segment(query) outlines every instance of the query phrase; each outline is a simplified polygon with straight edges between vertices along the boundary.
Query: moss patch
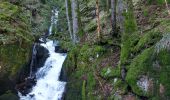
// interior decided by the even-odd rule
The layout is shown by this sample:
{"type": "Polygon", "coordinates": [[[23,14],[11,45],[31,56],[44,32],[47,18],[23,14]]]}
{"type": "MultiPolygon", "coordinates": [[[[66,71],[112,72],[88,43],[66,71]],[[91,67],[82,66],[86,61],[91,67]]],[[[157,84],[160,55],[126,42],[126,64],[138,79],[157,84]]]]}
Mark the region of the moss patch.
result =
{"type": "MultiPolygon", "coordinates": [[[[11,76],[15,76],[18,71],[21,67],[28,59],[29,52],[31,45],[27,44],[20,45],[20,46],[17,44],[13,44],[9,45],[1,45],[0,52],[0,57],[1,67],[6,69],[3,70],[7,72],[8,72],[8,76],[13,77],[11,76]]],[[[2,73],[1,73],[2,75],[4,74],[2,73]]]]}
{"type": "Polygon", "coordinates": [[[114,68],[110,67],[106,67],[102,69],[101,72],[101,76],[107,79],[116,77],[120,77],[120,69],[118,67],[114,68]]]}
{"type": "Polygon", "coordinates": [[[9,91],[8,90],[5,94],[1,95],[0,96],[0,100],[18,100],[19,98],[15,95],[9,91]]]}
{"type": "Polygon", "coordinates": [[[145,50],[141,53],[141,54],[134,58],[134,59],[130,65],[129,67],[128,65],[128,70],[126,78],[126,80],[128,83],[132,88],[133,92],[134,92],[139,95],[147,95],[147,93],[143,92],[137,85],[137,81],[141,75],[147,75],[147,72],[150,70],[148,70],[151,65],[150,57],[152,57],[153,53],[152,55],[153,51],[153,48],[149,48],[145,50]]]}
{"type": "Polygon", "coordinates": [[[18,42],[16,41],[22,42],[22,40],[29,42],[31,42],[33,40],[33,36],[31,35],[29,23],[28,18],[26,15],[24,15],[21,8],[17,6],[7,2],[1,2],[0,7],[0,34],[1,32],[0,40],[0,44],[8,44],[18,42]]]}

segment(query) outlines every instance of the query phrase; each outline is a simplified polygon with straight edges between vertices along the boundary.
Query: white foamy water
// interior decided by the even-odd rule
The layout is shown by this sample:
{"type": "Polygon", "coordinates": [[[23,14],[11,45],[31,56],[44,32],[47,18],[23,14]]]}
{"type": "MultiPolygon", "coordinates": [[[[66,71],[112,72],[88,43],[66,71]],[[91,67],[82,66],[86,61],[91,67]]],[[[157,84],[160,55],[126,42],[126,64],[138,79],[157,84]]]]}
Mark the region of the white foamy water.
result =
{"type": "Polygon", "coordinates": [[[49,28],[49,35],[53,34],[52,33],[52,30],[54,25],[57,25],[58,17],[58,13],[60,12],[56,9],[54,9],[53,11],[52,9],[52,13],[53,15],[51,17],[51,24],[49,28]]]}
{"type": "Polygon", "coordinates": [[[59,77],[61,72],[62,66],[63,63],[66,57],[66,54],[64,54],[56,53],[55,50],[56,43],[50,40],[46,43],[42,43],[41,46],[45,47],[49,52],[49,56],[46,60],[44,66],[38,70],[36,74],[37,82],[35,86],[33,87],[31,92],[25,96],[22,96],[19,92],[20,100],[61,100],[62,98],[63,93],[65,89],[66,82],[59,81],[59,77]]]}

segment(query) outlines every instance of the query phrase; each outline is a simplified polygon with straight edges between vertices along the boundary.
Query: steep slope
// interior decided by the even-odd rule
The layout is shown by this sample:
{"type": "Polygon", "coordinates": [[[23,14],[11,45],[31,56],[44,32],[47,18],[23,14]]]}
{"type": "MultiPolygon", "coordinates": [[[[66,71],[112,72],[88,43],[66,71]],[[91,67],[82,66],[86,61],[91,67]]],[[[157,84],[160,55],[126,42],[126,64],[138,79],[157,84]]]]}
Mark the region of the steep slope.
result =
{"type": "MultiPolygon", "coordinates": [[[[67,90],[66,99],[95,99],[101,99],[136,100],[140,99],[143,100],[154,99],[158,100],[161,99],[168,100],[169,96],[169,78],[168,80],[169,72],[170,61],[169,54],[169,33],[170,29],[169,22],[169,16],[166,8],[164,4],[164,0],[150,1],[131,0],[124,0],[124,33],[119,33],[119,37],[112,37],[111,30],[110,13],[107,9],[106,2],[100,0],[100,21],[102,38],[99,43],[96,37],[97,27],[95,12],[95,0],[83,2],[79,1],[80,12],[79,16],[81,20],[80,24],[82,29],[78,34],[80,38],[80,43],[75,46],[68,41],[70,39],[63,39],[63,47],[70,49],[69,54],[65,65],[68,75],[68,86],[67,90]]],[[[118,30],[119,28],[119,21],[118,24],[118,30]]]]}
{"type": "Polygon", "coordinates": [[[4,100],[8,100],[12,99],[16,100],[18,98],[12,93],[16,93],[15,86],[16,79],[18,74],[20,70],[24,68],[27,61],[28,61],[32,43],[35,39],[38,35],[39,36],[48,29],[48,24],[50,21],[50,9],[51,2],[47,3],[34,0],[29,1],[27,0],[18,1],[14,0],[1,0],[0,3],[0,99],[4,100]]]}

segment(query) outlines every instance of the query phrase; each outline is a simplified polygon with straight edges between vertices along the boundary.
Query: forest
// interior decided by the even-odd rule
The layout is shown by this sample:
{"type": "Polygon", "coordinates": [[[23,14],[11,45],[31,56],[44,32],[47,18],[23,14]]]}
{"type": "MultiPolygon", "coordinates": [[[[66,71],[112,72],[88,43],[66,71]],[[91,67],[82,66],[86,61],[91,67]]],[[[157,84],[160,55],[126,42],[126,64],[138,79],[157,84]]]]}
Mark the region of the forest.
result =
{"type": "Polygon", "coordinates": [[[168,78],[170,74],[170,0],[0,0],[0,100],[170,100],[170,78],[168,78]]]}

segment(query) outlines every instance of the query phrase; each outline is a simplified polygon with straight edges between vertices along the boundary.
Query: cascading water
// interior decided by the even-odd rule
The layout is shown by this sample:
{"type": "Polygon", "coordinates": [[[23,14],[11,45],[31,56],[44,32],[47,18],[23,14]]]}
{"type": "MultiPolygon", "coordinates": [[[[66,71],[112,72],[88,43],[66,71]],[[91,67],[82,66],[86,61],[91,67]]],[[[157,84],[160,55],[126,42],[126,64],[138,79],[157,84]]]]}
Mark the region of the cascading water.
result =
{"type": "Polygon", "coordinates": [[[37,53],[36,48],[37,43],[34,43],[33,46],[32,54],[30,67],[30,76],[29,77],[31,78],[33,74],[32,69],[33,71],[32,67],[33,69],[33,65],[35,61],[35,57],[36,53],[37,53]]]}
{"type": "MultiPolygon", "coordinates": [[[[62,98],[63,93],[65,89],[66,82],[63,82],[59,80],[60,75],[62,67],[62,65],[66,57],[66,53],[56,53],[55,51],[55,47],[58,45],[57,42],[52,40],[46,39],[46,43],[40,43],[40,46],[42,46],[47,49],[49,53],[49,57],[46,60],[43,67],[42,67],[36,72],[34,76],[35,76],[37,81],[35,86],[32,88],[31,92],[25,95],[25,96],[20,93],[19,94],[20,100],[61,100],[62,98]]],[[[51,25],[49,29],[49,33],[48,36],[52,34],[52,28],[57,22],[58,15],[58,11],[55,9],[56,10],[52,10],[53,16],[52,14],[51,21],[51,25]]],[[[30,69],[30,76],[33,76],[31,75],[32,73],[32,65],[31,63],[30,69]]],[[[36,45],[34,43],[33,50],[35,50],[36,45]]],[[[39,40],[42,41],[42,39],[39,40]]],[[[30,62],[32,63],[33,61],[30,62]]]]}
{"type": "Polygon", "coordinates": [[[51,35],[52,33],[53,24],[54,25],[56,25],[58,20],[58,11],[59,10],[55,9],[53,11],[52,9],[52,14],[53,14],[51,18],[51,24],[49,30],[49,34],[47,35],[51,35]]]}

